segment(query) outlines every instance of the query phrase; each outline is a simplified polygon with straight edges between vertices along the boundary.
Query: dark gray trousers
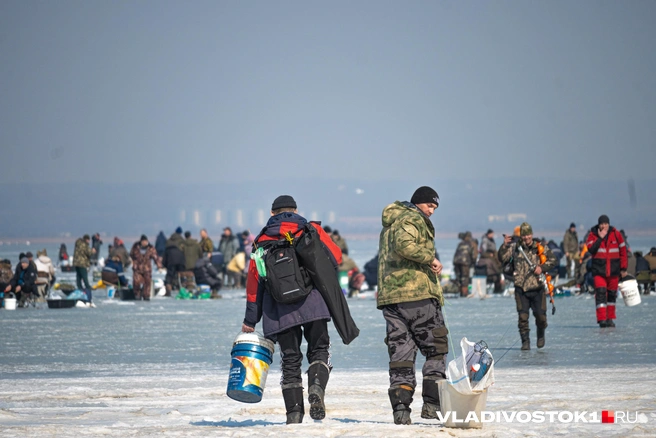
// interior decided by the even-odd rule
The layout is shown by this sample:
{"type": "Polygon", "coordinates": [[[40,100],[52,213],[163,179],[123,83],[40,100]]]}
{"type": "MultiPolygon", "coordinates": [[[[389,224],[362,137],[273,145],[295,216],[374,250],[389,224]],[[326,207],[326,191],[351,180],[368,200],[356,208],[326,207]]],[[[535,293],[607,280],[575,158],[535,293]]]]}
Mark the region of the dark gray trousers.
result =
{"type": "Polygon", "coordinates": [[[390,388],[405,386],[416,387],[415,368],[417,349],[427,358],[422,369],[423,378],[427,380],[441,380],[446,378],[446,360],[445,356],[448,352],[447,330],[439,303],[436,299],[426,299],[418,301],[401,303],[385,306],[382,310],[387,324],[387,336],[385,340],[390,360],[389,365],[390,388]]]}

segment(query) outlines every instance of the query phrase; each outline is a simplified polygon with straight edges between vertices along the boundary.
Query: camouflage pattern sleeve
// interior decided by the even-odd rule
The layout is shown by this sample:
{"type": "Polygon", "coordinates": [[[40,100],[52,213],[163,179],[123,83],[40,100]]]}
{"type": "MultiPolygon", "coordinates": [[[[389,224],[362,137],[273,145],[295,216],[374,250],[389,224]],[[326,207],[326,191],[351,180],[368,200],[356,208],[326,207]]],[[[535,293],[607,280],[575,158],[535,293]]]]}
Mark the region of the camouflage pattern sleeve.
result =
{"type": "Polygon", "coordinates": [[[504,264],[509,262],[512,257],[512,250],[513,246],[512,245],[508,245],[504,243],[499,249],[498,257],[500,261],[504,264]]]}
{"type": "Polygon", "coordinates": [[[392,232],[394,236],[395,246],[395,250],[398,255],[406,259],[422,264],[429,264],[435,259],[435,254],[425,247],[417,244],[420,239],[419,228],[409,220],[396,221],[392,226],[392,232]]]}

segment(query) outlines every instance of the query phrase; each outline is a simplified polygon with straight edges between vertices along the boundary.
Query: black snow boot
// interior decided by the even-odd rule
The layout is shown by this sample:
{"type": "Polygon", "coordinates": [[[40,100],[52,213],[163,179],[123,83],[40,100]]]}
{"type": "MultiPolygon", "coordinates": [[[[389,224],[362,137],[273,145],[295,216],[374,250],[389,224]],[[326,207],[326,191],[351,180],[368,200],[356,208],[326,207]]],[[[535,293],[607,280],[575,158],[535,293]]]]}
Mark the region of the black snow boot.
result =
{"type": "Polygon", "coordinates": [[[297,387],[293,388],[282,389],[283,397],[286,409],[286,413],[287,419],[286,424],[302,423],[304,414],[303,391],[303,387],[297,387]]]}
{"type": "Polygon", "coordinates": [[[388,392],[393,411],[394,423],[398,425],[411,425],[411,420],[410,416],[411,410],[410,406],[413,399],[414,390],[408,390],[410,389],[395,387],[397,388],[390,388],[388,392]]]}
{"type": "Polygon", "coordinates": [[[421,418],[428,419],[438,419],[437,412],[440,411],[440,401],[437,381],[424,379],[422,383],[422,392],[423,404],[421,414],[421,418]]]}
{"type": "Polygon", "coordinates": [[[537,348],[539,349],[544,347],[545,343],[545,328],[540,328],[539,326],[537,329],[537,348]]]}
{"type": "Polygon", "coordinates": [[[526,333],[520,333],[521,341],[522,341],[521,350],[530,350],[530,341],[529,332],[524,332],[526,333]]]}
{"type": "Polygon", "coordinates": [[[310,404],[310,417],[315,420],[321,420],[325,418],[325,406],[324,402],[325,390],[329,377],[330,370],[324,362],[316,361],[311,364],[308,370],[308,383],[309,387],[308,392],[309,393],[308,400],[310,404]]]}
{"type": "Polygon", "coordinates": [[[615,324],[613,320],[611,319],[607,319],[606,322],[606,327],[615,327],[615,324]]]}

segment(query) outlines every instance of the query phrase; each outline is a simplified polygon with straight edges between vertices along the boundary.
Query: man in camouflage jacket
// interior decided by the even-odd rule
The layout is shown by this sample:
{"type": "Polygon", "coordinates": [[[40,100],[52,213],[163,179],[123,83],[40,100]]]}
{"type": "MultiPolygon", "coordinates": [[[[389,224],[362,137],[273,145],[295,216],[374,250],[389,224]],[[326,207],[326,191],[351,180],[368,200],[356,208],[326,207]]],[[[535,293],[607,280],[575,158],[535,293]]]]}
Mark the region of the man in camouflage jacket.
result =
{"type": "Polygon", "coordinates": [[[439,277],[442,266],[435,256],[434,228],[429,218],[439,204],[439,197],[433,188],[423,186],[416,190],[409,202],[396,202],[383,209],[382,220],[383,229],[380,233],[377,307],[382,310],[386,323],[386,343],[388,348],[390,385],[389,394],[395,424],[411,424],[410,407],[416,386],[415,363],[417,348],[426,358],[422,371],[423,376],[422,391],[423,405],[421,418],[436,418],[440,405],[437,381],[445,378],[445,356],[448,352],[447,333],[441,309],[443,300],[439,277]]]}
{"type": "Polygon", "coordinates": [[[203,253],[203,254],[212,253],[214,250],[213,241],[209,237],[207,232],[205,228],[200,231],[200,238],[201,236],[200,245],[201,249],[203,253]]]}
{"type": "Polygon", "coordinates": [[[463,234],[454,254],[453,263],[457,282],[460,286],[460,295],[465,298],[468,294],[468,288],[470,281],[470,268],[476,264],[476,245],[472,243],[472,233],[468,231],[463,234]]]}
{"type": "Polygon", "coordinates": [[[152,265],[151,261],[157,264],[158,268],[162,268],[155,248],[150,244],[146,235],[142,235],[139,241],[134,243],[131,249],[130,254],[133,264],[133,288],[136,300],[142,299],[146,301],[150,300],[150,295],[152,276],[152,265]]]}
{"type": "Polygon", "coordinates": [[[90,236],[86,233],[82,238],[78,238],[75,243],[73,262],[76,272],[76,282],[77,288],[86,292],[89,298],[91,302],[91,288],[88,279],[88,270],[91,264],[90,259],[93,252],[96,252],[90,246],[90,236]]]}
{"type": "Polygon", "coordinates": [[[515,297],[518,314],[518,326],[522,344],[521,350],[530,350],[529,329],[529,311],[531,308],[536,322],[537,334],[537,347],[542,348],[545,343],[545,330],[547,326],[546,309],[547,311],[546,293],[539,279],[541,273],[546,273],[554,268],[557,263],[556,257],[548,247],[544,246],[545,263],[541,264],[538,249],[539,239],[533,239],[532,227],[526,221],[520,225],[520,240],[512,244],[512,236],[504,236],[504,242],[499,250],[499,257],[504,264],[513,259],[514,271],[515,297]],[[536,267],[532,270],[529,264],[518,249],[520,245],[530,260],[536,267]]]}

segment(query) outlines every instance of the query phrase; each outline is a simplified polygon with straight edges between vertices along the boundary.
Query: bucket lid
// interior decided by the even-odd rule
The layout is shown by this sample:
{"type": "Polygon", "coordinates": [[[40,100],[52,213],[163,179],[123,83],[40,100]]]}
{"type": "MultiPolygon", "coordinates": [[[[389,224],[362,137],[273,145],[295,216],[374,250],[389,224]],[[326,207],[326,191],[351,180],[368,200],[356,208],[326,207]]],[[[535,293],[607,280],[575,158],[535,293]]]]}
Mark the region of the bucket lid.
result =
{"type": "Polygon", "coordinates": [[[264,336],[257,332],[247,333],[241,332],[235,339],[234,344],[245,343],[253,343],[264,347],[268,349],[273,353],[275,350],[275,344],[271,341],[265,338],[264,336]]]}

